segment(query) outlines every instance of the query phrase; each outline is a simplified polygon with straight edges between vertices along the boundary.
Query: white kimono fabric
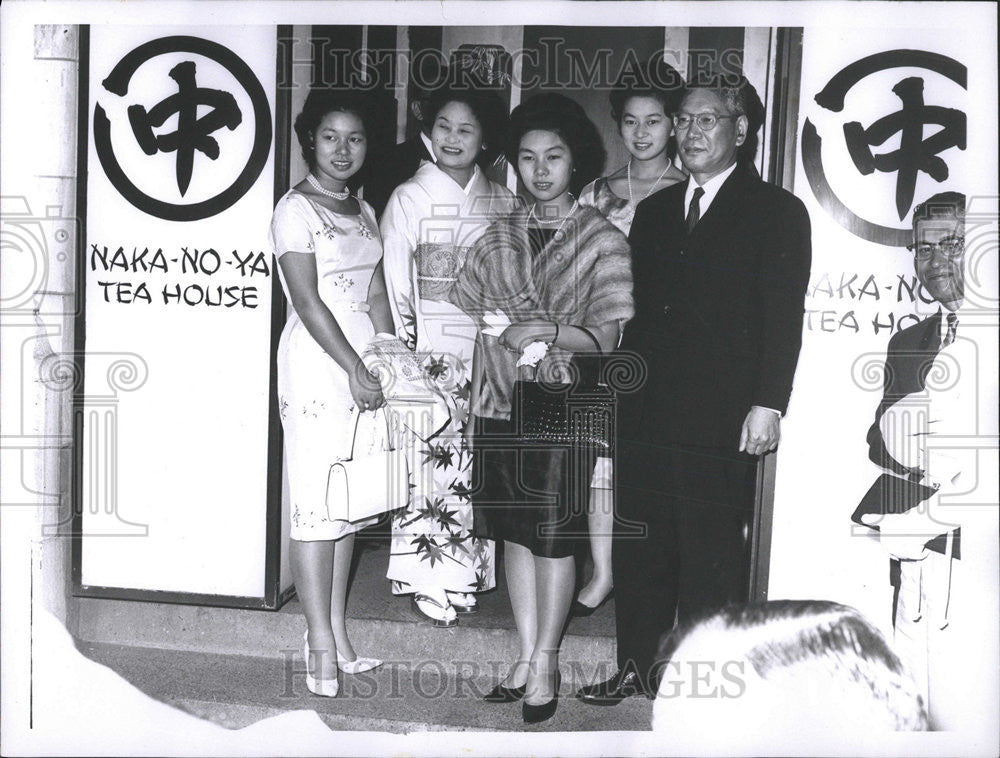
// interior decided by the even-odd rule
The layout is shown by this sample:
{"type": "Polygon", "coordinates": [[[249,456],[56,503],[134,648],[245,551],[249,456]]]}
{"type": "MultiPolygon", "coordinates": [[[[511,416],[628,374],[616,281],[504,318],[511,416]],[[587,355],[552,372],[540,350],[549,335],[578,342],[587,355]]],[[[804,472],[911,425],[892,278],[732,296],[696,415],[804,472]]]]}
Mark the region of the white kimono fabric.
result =
{"type": "Polygon", "coordinates": [[[510,212],[517,199],[503,187],[488,180],[477,167],[465,189],[432,163],[424,163],[412,178],[394,190],[381,219],[385,276],[398,337],[417,352],[430,384],[451,404],[451,423],[432,439],[414,439],[421,465],[411,472],[414,488],[410,507],[394,514],[388,576],[397,595],[425,587],[437,587],[454,592],[477,592],[494,588],[494,543],[472,536],[473,514],[470,500],[471,456],[461,436],[468,421],[471,371],[476,334],[476,323],[449,301],[449,292],[470,248],[495,219],[510,212]]]}

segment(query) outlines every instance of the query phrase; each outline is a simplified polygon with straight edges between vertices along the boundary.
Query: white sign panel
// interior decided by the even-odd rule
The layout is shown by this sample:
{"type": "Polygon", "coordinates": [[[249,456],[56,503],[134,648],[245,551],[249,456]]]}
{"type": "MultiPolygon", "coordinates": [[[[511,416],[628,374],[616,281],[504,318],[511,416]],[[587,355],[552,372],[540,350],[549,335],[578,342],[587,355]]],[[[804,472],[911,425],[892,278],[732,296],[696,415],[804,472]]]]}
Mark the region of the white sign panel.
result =
{"type": "Polygon", "coordinates": [[[264,590],[273,263],[265,246],[273,200],[273,150],[276,35],[274,27],[163,28],[94,26],[90,30],[85,259],[85,391],[83,430],[81,584],[89,586],[228,596],[263,596],[264,590]]]}
{"type": "Polygon", "coordinates": [[[952,409],[949,428],[960,428],[968,489],[949,495],[950,523],[960,523],[960,560],[952,561],[950,579],[921,590],[951,614],[926,620],[942,636],[917,646],[895,634],[900,652],[915,646],[923,659],[913,670],[931,667],[931,717],[942,728],[971,728],[978,715],[945,713],[942,704],[958,703],[956,692],[971,686],[967,677],[932,677],[936,662],[947,661],[949,672],[991,670],[994,677],[978,679],[973,700],[995,684],[995,652],[969,641],[996,638],[996,300],[995,190],[996,184],[995,105],[972,91],[995,77],[992,50],[978,50],[966,34],[943,28],[804,28],[795,191],[806,202],[812,222],[813,262],[806,302],[803,344],[779,454],[775,492],[769,598],[822,598],[857,607],[893,639],[893,586],[890,580],[890,554],[879,533],[851,519],[883,470],[869,459],[868,433],[883,395],[888,341],[942,308],[918,280],[910,245],[914,206],[948,190],[968,196],[964,254],[965,294],[959,338],[947,361],[930,357],[937,373],[927,378],[927,389],[949,390],[961,381],[966,407],[952,409]]]}

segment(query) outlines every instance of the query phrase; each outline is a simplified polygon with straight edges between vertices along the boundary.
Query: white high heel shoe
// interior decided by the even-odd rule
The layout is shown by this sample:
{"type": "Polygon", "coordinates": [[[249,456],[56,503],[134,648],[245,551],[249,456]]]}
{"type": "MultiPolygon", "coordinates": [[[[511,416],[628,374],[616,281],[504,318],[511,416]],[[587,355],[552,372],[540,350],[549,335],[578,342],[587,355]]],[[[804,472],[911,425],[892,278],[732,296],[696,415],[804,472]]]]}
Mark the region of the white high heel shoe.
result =
{"type": "MultiPolygon", "coordinates": [[[[309,672],[310,652],[308,641],[308,630],[304,634],[304,643],[303,654],[306,666],[306,685],[308,690],[315,695],[332,698],[337,696],[339,692],[339,681],[337,678],[331,679],[317,679],[309,672]]],[[[339,666],[339,654],[338,656],[338,668],[339,666]]]]}
{"type": "Polygon", "coordinates": [[[372,670],[384,664],[382,660],[371,658],[364,658],[358,655],[354,661],[347,661],[341,657],[339,649],[337,655],[339,669],[346,674],[357,674],[372,670]]]}

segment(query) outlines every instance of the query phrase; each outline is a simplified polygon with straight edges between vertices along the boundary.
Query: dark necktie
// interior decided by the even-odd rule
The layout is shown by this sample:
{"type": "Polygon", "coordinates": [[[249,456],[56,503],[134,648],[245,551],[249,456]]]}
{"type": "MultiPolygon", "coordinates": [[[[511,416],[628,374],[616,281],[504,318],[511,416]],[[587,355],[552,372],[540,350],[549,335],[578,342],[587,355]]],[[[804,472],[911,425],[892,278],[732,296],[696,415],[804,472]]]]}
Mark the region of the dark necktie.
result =
{"type": "Polygon", "coordinates": [[[956,336],[958,320],[957,315],[953,312],[949,312],[946,318],[947,328],[945,337],[942,343],[942,347],[946,347],[953,343],[956,336]]]}
{"type": "Polygon", "coordinates": [[[700,212],[699,201],[704,192],[703,188],[697,187],[694,191],[688,210],[686,221],[687,232],[690,234],[700,219],[700,212]]]}

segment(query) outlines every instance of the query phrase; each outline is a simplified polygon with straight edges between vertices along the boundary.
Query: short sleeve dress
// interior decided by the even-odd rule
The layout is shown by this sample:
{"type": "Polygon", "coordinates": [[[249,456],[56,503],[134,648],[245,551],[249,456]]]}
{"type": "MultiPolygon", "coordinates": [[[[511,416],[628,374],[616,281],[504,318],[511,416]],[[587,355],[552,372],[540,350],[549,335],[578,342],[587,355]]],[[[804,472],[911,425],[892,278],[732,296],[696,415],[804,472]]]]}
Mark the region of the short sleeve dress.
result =
{"type": "MultiPolygon", "coordinates": [[[[291,502],[291,539],[302,541],[335,540],[372,523],[347,521],[346,503],[326,502],[326,486],[331,463],[351,457],[353,443],[354,455],[370,454],[386,447],[388,432],[383,413],[361,413],[355,440],[354,405],[346,373],[311,336],[292,305],[286,281],[278,265],[279,277],[288,302],[288,317],[279,341],[277,360],[279,413],[284,433],[285,454],[291,502]]],[[[285,194],[275,207],[270,230],[270,246],[277,259],[289,251],[316,255],[319,295],[356,351],[361,354],[375,333],[368,312],[367,295],[374,271],[382,255],[382,245],[372,208],[361,200],[359,215],[342,215],[328,210],[294,189],[285,194]]]]}

